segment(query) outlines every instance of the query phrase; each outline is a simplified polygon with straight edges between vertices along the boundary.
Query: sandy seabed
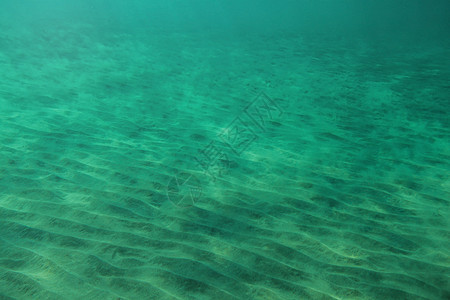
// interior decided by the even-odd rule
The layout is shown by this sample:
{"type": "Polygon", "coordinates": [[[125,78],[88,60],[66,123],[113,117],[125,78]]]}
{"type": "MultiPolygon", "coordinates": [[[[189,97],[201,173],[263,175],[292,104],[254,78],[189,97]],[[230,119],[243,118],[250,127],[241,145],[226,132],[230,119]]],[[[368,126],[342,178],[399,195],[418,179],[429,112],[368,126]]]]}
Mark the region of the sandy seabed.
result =
{"type": "Polygon", "coordinates": [[[234,36],[223,34],[161,32],[157,30],[132,34],[99,31],[86,25],[52,28],[44,26],[1,29],[0,43],[0,299],[448,299],[450,295],[450,125],[450,100],[448,46],[436,44],[385,44],[363,39],[323,38],[294,34],[234,36]]]}

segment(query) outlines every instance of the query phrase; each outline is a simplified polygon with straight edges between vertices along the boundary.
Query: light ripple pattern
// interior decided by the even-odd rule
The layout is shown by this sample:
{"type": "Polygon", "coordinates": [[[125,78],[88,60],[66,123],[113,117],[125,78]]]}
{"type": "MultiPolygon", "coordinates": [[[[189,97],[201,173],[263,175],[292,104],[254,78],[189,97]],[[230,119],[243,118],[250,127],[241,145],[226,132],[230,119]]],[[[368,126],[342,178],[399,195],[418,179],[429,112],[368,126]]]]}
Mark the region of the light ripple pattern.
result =
{"type": "Polygon", "coordinates": [[[165,32],[157,28],[135,33],[75,23],[58,26],[38,22],[20,29],[2,24],[0,38],[0,299],[450,299],[450,117],[448,48],[439,44],[405,46],[400,43],[381,45],[364,38],[321,38],[297,34],[247,35],[229,37],[207,32],[165,32]],[[257,138],[243,152],[235,153],[219,138],[235,118],[245,115],[247,105],[264,94],[282,111],[261,128],[251,127],[257,138]],[[215,140],[226,154],[222,168],[213,177],[196,162],[199,152],[215,140]],[[189,189],[181,190],[189,180],[189,189]]]}

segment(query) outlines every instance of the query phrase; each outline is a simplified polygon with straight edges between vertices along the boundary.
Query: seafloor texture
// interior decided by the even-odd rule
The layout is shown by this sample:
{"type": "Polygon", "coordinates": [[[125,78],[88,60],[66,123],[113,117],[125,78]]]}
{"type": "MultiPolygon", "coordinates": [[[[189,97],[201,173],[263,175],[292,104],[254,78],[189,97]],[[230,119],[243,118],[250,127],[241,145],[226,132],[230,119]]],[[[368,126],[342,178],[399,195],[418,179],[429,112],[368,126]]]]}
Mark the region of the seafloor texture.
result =
{"type": "Polygon", "coordinates": [[[450,266],[450,182],[449,75],[448,45],[378,41],[304,37],[292,34],[273,36],[243,36],[150,32],[139,34],[104,33],[88,27],[36,27],[21,30],[2,28],[0,36],[0,299],[448,299],[450,266]]]}

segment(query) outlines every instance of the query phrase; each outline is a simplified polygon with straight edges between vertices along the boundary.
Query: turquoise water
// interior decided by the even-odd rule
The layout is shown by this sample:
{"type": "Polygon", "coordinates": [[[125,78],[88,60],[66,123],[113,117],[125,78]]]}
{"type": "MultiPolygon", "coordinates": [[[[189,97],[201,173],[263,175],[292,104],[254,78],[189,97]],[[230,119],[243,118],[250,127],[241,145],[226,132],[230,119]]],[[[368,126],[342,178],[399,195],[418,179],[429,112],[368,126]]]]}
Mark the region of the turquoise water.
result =
{"type": "Polygon", "coordinates": [[[303,1],[100,1],[29,1],[22,3],[4,0],[0,2],[0,299],[450,299],[450,47],[450,6],[447,1],[303,1]]]}

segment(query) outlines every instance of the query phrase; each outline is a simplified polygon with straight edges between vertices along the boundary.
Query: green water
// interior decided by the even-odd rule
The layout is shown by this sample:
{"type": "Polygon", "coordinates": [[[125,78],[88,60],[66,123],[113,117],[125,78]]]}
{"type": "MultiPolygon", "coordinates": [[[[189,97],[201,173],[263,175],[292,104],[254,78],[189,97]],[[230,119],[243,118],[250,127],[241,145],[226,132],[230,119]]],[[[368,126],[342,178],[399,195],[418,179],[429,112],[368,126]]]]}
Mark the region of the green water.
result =
{"type": "Polygon", "coordinates": [[[450,6],[448,1],[330,1],[199,1],[55,1],[0,1],[0,299],[450,299],[450,6]]]}

